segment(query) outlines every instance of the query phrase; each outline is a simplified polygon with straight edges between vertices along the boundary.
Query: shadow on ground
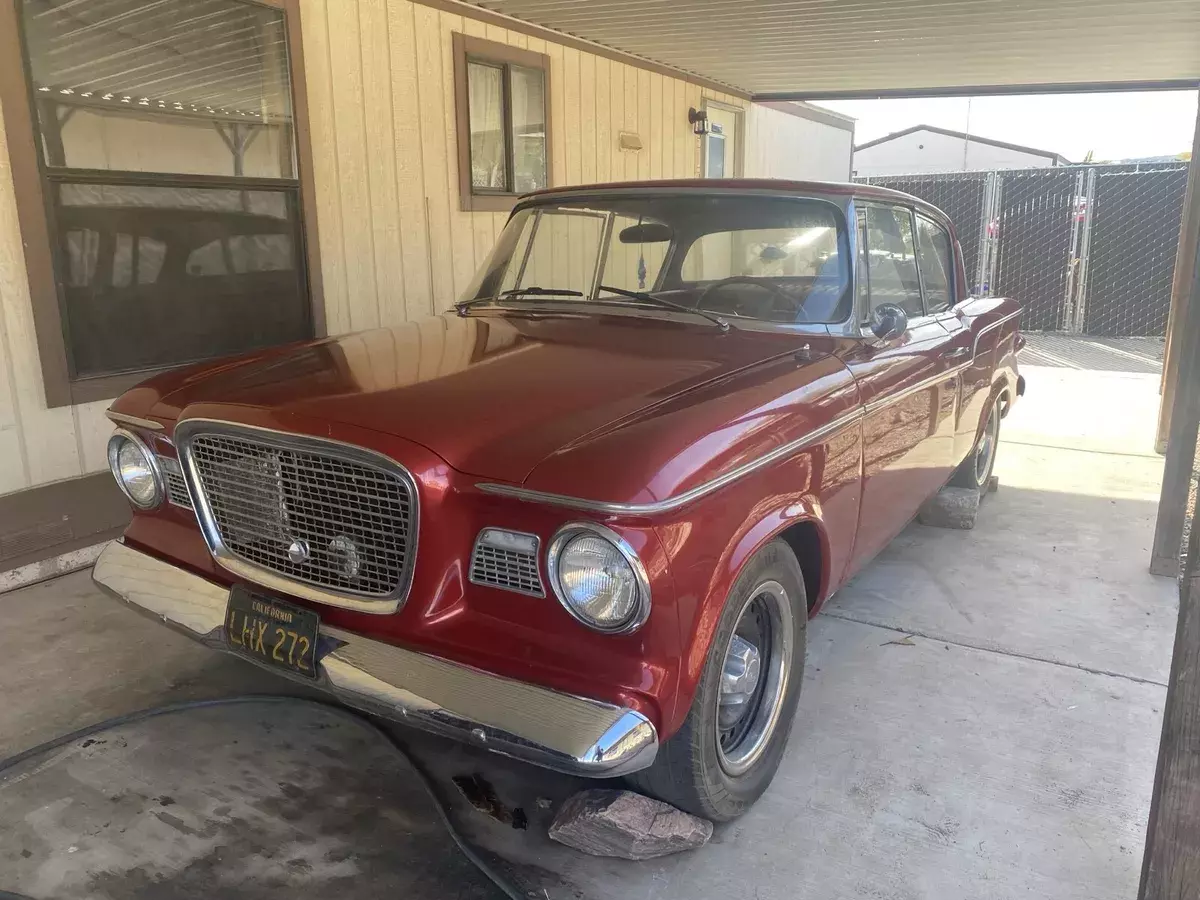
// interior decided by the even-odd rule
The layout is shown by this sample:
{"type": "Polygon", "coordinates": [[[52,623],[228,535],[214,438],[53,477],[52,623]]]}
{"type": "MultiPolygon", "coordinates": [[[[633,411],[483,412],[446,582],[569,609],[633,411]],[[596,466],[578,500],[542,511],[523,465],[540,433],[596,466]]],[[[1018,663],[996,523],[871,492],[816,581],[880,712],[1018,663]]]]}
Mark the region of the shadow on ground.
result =
{"type": "Polygon", "coordinates": [[[299,699],[193,710],[117,727],[32,759],[0,776],[0,888],[54,900],[177,900],[202,897],[289,899],[317,887],[357,898],[390,898],[488,900],[503,896],[453,844],[416,774],[382,734],[345,714],[299,699]]]}

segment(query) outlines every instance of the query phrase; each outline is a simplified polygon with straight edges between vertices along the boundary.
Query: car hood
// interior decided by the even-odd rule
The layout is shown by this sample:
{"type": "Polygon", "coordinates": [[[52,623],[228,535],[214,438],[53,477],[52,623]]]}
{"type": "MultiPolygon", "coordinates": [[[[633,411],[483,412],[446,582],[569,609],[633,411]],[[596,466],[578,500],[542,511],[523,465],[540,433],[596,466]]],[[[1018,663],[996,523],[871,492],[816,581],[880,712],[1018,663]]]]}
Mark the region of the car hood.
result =
{"type": "Polygon", "coordinates": [[[189,405],[205,403],[250,407],[370,429],[421,444],[464,473],[520,484],[540,462],[572,445],[591,441],[655,405],[792,352],[805,340],[799,335],[748,331],[641,316],[459,316],[449,313],[393,327],[295,345],[163,377],[152,412],[164,418],[186,418],[189,405]]]}

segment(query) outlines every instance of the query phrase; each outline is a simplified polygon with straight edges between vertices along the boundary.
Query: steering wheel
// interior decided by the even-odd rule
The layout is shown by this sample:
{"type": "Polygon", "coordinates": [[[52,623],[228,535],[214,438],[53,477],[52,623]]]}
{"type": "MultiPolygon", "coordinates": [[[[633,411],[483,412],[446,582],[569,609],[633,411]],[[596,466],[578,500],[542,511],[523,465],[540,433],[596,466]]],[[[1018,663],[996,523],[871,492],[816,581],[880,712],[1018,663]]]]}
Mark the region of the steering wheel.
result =
{"type": "MultiPolygon", "coordinates": [[[[709,296],[729,285],[742,284],[758,287],[774,295],[767,300],[769,306],[761,307],[755,312],[744,312],[746,301],[740,299],[731,311],[735,315],[764,319],[775,310],[777,301],[781,299],[790,306],[795,304],[795,299],[776,284],[762,278],[750,276],[735,275],[713,282],[703,291],[696,303],[696,308],[704,309],[709,296]]],[[[796,315],[806,322],[808,318],[802,304],[796,307],[796,315]]]]}

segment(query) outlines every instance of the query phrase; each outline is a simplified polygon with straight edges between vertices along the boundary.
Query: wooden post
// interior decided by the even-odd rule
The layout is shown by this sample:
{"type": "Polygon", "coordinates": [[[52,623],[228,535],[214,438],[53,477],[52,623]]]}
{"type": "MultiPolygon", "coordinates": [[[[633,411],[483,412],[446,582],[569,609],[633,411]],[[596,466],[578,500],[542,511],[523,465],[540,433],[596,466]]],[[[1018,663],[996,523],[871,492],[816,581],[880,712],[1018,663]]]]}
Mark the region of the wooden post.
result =
{"type": "Polygon", "coordinates": [[[1178,380],[1179,348],[1175,325],[1182,317],[1192,278],[1192,264],[1200,238],[1200,208],[1195,199],[1200,189],[1200,167],[1195,163],[1200,156],[1200,110],[1198,110],[1197,120],[1185,196],[1185,200],[1168,317],[1164,367],[1160,387],[1161,398],[1156,445],[1157,452],[1166,453],[1176,385],[1178,380]]]}
{"type": "MultiPolygon", "coordinates": [[[[1176,268],[1176,293],[1173,297],[1170,331],[1170,348],[1174,363],[1174,378],[1165,380],[1164,386],[1170,388],[1170,410],[1166,458],[1149,571],[1157,575],[1178,575],[1179,557],[1186,514],[1186,502],[1193,474],[1197,436],[1197,424],[1200,419],[1200,302],[1197,298],[1197,278],[1200,274],[1200,240],[1192,240],[1187,260],[1179,253],[1176,268]],[[1187,292],[1178,283],[1182,270],[1188,273],[1187,292]]],[[[1188,191],[1180,237],[1180,249],[1187,242],[1189,222],[1200,228],[1200,189],[1196,186],[1200,157],[1194,155],[1190,164],[1189,183],[1194,189],[1188,191]]],[[[1200,147],[1200,116],[1198,114],[1196,136],[1200,147]]],[[[1164,392],[1164,407],[1168,397],[1164,392]]]]}
{"type": "MultiPolygon", "coordinates": [[[[1151,804],[1139,900],[1177,900],[1200,897],[1200,536],[1193,530],[1180,584],[1179,616],[1165,707],[1157,770],[1151,804]]],[[[1200,384],[1200,246],[1195,252],[1190,294],[1185,317],[1187,329],[1175,334],[1180,347],[1180,364],[1168,451],[1167,476],[1172,476],[1172,458],[1177,464],[1186,461],[1189,478],[1195,453],[1200,384]],[[1190,432],[1190,443],[1180,444],[1190,432]]],[[[1164,490],[1162,503],[1171,503],[1182,512],[1187,503],[1187,480],[1180,480],[1178,494],[1169,498],[1164,490]]],[[[1200,201],[1193,195],[1193,208],[1200,201]]],[[[1200,164],[1194,157],[1193,168],[1200,164]]]]}

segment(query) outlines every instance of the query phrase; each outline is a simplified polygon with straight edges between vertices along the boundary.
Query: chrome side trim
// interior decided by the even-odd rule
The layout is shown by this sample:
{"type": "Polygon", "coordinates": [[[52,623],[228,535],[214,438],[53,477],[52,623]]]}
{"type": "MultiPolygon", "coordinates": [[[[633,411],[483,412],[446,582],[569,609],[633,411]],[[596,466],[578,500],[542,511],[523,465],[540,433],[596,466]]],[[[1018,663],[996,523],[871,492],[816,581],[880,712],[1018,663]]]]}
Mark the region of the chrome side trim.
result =
{"type": "Polygon", "coordinates": [[[638,630],[648,619],[651,609],[651,595],[648,573],[634,548],[620,535],[611,529],[591,522],[571,522],[560,527],[551,540],[547,553],[547,565],[548,577],[553,593],[568,614],[591,630],[612,635],[630,634],[638,630]],[[558,557],[568,541],[584,533],[597,535],[613,545],[624,558],[632,570],[638,585],[638,603],[629,619],[614,628],[605,628],[581,615],[566,598],[559,579],[558,557]]]}
{"type": "Polygon", "coordinates": [[[154,421],[118,412],[109,409],[105,411],[106,417],[115,424],[128,426],[156,432],[160,432],[165,430],[163,425],[154,421]]]}
{"type": "Polygon", "coordinates": [[[666,499],[649,503],[624,503],[593,500],[526,489],[519,486],[493,483],[477,483],[476,487],[483,492],[524,501],[612,515],[654,515],[673,510],[694,501],[776,461],[785,458],[806,447],[826,439],[843,428],[859,422],[864,415],[862,407],[844,413],[825,425],[688,491],[666,499]]]}
{"type": "Polygon", "coordinates": [[[871,414],[887,407],[911,395],[927,389],[941,381],[954,377],[974,365],[978,354],[978,345],[982,336],[1019,316],[1021,311],[1019,310],[983,327],[975,336],[971,352],[971,358],[906,388],[899,392],[871,402],[865,406],[865,413],[871,414]]]}
{"type": "Polygon", "coordinates": [[[979,342],[983,335],[1019,316],[1019,310],[983,327],[975,336],[971,359],[921,381],[899,393],[844,413],[826,425],[679,495],[650,503],[625,503],[594,500],[527,489],[519,486],[486,482],[476,483],[476,488],[486,493],[529,502],[609,515],[650,516],[670,511],[692,502],[768,465],[825,439],[849,425],[856,423],[867,415],[937,383],[954,377],[974,364],[979,342]]]}
{"type": "Polygon", "coordinates": [[[1003,317],[995,322],[989,324],[981,329],[975,336],[972,351],[972,363],[978,352],[978,345],[982,337],[987,333],[1020,316],[1023,310],[1020,309],[1015,312],[1003,317]]]}
{"type": "MultiPolygon", "coordinates": [[[[318,652],[316,685],[348,705],[400,722],[446,735],[497,753],[570,774],[611,778],[649,767],[657,753],[659,741],[655,727],[645,716],[633,710],[524,683],[322,625],[318,652]]],[[[93,581],[108,593],[211,648],[231,652],[222,635],[229,589],[118,542],[106,547],[94,566],[93,581]]],[[[311,678],[300,681],[313,687],[311,678]]]]}
{"type": "Polygon", "coordinates": [[[915,394],[925,390],[941,382],[951,380],[971,365],[970,361],[949,368],[930,377],[926,378],[895,393],[868,403],[864,408],[867,415],[873,414],[915,394]]]}
{"type": "Polygon", "coordinates": [[[218,420],[196,418],[186,420],[176,425],[175,436],[180,461],[203,535],[213,557],[221,566],[239,577],[272,590],[321,603],[373,614],[390,614],[399,610],[408,595],[415,569],[420,532],[420,498],[415,480],[406,468],[382,453],[336,440],[314,437],[218,420]],[[412,545],[408,550],[402,580],[390,597],[358,596],[287,578],[236,556],[225,546],[193,462],[191,438],[197,432],[255,436],[260,440],[283,447],[335,454],[376,467],[382,467],[400,476],[406,483],[411,495],[412,509],[411,521],[412,545]]]}

